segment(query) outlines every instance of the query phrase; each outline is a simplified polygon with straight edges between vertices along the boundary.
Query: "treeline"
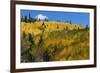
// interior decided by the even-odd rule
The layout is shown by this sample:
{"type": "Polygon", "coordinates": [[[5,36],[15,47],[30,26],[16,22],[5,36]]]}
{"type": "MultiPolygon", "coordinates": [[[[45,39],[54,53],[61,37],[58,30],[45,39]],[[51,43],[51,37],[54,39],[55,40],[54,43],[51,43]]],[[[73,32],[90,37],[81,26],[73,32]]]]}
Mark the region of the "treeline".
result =
{"type": "Polygon", "coordinates": [[[31,22],[29,23],[34,22],[36,21],[36,19],[31,17],[30,12],[28,16],[22,16],[21,18],[21,22],[31,22]]]}
{"type": "MultiPolygon", "coordinates": [[[[32,18],[29,12],[28,16],[21,16],[21,22],[24,22],[29,23],[33,22],[33,23],[37,21],[47,21],[45,22],[51,21],[45,18],[44,20],[34,18],[33,16],[32,18]]],[[[63,22],[67,23],[72,24],[74,23],[70,20],[67,20],[63,22]]],[[[89,26],[87,25],[83,26],[87,29],[89,29],[89,26]]],[[[58,22],[62,22],[63,21],[57,20],[58,22]]]]}
{"type": "MultiPolygon", "coordinates": [[[[28,22],[29,23],[39,21],[43,21],[40,19],[38,19],[31,17],[30,12],[28,16],[22,16],[21,18],[21,22],[28,22]]],[[[50,21],[48,19],[44,19],[44,21],[50,21]]]]}

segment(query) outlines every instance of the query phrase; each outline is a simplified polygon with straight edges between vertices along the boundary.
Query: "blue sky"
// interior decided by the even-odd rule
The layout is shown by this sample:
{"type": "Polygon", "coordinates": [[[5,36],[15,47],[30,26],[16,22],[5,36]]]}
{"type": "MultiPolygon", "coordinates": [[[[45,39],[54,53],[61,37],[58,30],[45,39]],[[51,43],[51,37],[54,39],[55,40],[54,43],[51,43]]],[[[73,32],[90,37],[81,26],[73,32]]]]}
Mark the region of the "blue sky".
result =
{"type": "Polygon", "coordinates": [[[50,21],[62,21],[60,22],[70,21],[74,24],[81,24],[85,26],[87,25],[90,26],[90,20],[89,22],[90,18],[89,19],[90,15],[89,13],[85,13],[81,12],[82,13],[78,12],[63,12],[49,11],[44,11],[30,10],[21,10],[21,16],[29,16],[29,12],[32,18],[34,18],[38,15],[41,14],[47,16],[50,21]]]}

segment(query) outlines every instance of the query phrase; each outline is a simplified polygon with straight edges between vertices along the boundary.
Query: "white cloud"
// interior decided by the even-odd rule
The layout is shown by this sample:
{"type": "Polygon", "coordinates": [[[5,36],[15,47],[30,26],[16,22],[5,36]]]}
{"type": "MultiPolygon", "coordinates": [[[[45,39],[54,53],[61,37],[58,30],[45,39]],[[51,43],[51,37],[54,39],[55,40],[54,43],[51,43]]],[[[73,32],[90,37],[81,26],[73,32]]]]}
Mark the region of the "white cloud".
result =
{"type": "Polygon", "coordinates": [[[48,17],[42,14],[39,14],[35,17],[38,21],[39,19],[42,20],[48,19],[48,17]]]}

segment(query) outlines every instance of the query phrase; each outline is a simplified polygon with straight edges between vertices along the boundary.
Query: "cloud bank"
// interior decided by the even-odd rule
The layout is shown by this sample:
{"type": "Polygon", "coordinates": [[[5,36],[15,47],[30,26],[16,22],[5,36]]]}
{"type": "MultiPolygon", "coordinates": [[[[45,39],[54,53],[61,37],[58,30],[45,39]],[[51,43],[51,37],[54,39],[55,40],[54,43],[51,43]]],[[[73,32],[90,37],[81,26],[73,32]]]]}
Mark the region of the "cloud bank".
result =
{"type": "Polygon", "coordinates": [[[35,19],[39,20],[43,20],[48,19],[48,17],[42,14],[37,14],[39,15],[35,16],[35,19]]]}

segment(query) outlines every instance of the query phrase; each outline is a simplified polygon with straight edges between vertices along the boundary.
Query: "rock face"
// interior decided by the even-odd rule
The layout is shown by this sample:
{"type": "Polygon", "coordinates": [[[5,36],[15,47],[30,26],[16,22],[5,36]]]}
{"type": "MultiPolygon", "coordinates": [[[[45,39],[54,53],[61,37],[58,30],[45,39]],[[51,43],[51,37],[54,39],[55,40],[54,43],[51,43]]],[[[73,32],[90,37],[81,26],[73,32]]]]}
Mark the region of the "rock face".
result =
{"type": "Polygon", "coordinates": [[[38,20],[43,21],[48,19],[48,17],[42,14],[37,14],[39,15],[35,16],[35,19],[38,20]]]}

